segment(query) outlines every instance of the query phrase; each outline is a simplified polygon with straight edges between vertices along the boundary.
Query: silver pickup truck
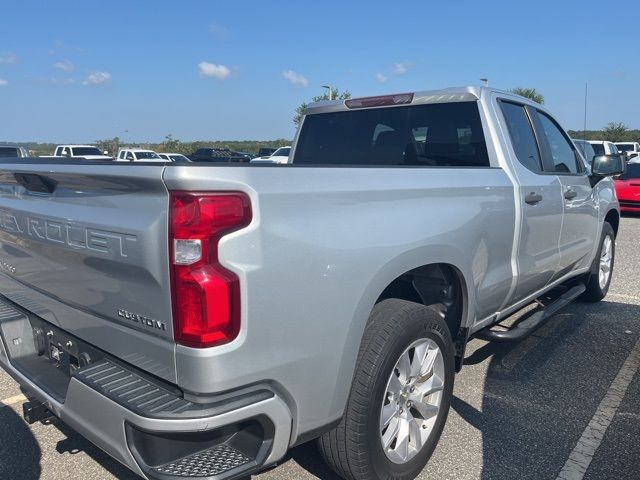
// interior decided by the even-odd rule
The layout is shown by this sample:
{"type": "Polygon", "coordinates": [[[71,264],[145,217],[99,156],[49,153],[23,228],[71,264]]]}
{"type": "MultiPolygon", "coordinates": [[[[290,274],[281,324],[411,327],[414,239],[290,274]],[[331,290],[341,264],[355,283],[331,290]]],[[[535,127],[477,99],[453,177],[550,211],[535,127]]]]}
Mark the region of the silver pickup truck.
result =
{"type": "Polygon", "coordinates": [[[325,461],[340,475],[349,479],[409,479],[420,473],[436,446],[448,414],[456,371],[462,368],[467,340],[515,341],[532,332],[562,306],[575,299],[600,301],[609,289],[620,214],[610,177],[624,170],[620,156],[595,156],[588,167],[572,142],[546,109],[521,97],[487,88],[470,87],[318,103],[309,106],[291,150],[290,164],[123,164],[56,159],[0,162],[0,364],[30,393],[23,412],[30,423],[55,415],[138,474],[150,479],[237,478],[278,463],[291,447],[316,438],[325,461]],[[507,328],[495,324],[536,303],[507,328]]]}

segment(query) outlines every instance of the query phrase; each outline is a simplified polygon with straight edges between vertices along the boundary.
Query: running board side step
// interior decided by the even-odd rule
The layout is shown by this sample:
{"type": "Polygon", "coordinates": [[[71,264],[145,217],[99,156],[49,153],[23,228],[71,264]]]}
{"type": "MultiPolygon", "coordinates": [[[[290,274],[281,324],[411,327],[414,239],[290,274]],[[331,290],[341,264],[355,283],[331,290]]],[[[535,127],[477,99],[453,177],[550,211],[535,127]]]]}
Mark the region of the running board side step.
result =
{"type": "Polygon", "coordinates": [[[517,323],[508,330],[492,330],[490,326],[474,334],[475,337],[486,341],[507,342],[520,340],[528,336],[540,327],[549,318],[561,309],[576,299],[580,295],[585,292],[586,288],[584,284],[580,283],[569,289],[553,301],[541,309],[536,311],[527,318],[517,323]]]}

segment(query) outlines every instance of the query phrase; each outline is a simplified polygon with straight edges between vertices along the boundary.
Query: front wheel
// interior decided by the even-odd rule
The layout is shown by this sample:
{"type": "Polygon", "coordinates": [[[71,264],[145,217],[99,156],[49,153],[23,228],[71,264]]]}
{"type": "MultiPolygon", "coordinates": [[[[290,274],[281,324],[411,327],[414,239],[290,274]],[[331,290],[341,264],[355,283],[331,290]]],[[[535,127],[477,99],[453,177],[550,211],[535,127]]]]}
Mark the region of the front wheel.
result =
{"type": "Polygon", "coordinates": [[[340,424],[333,430],[322,436],[319,441],[320,449],[327,463],[342,477],[354,480],[406,480],[415,478],[425,466],[436,446],[443,429],[451,402],[454,379],[454,356],[452,340],[446,323],[434,309],[416,303],[395,299],[388,299],[375,306],[369,320],[359,355],[353,382],[344,416],[340,424]]]}
{"type": "Polygon", "coordinates": [[[595,258],[590,271],[585,277],[586,291],[582,294],[581,299],[590,302],[597,302],[603,299],[606,295],[610,286],[613,271],[615,256],[615,232],[609,223],[605,222],[602,230],[598,253],[595,258]]]}

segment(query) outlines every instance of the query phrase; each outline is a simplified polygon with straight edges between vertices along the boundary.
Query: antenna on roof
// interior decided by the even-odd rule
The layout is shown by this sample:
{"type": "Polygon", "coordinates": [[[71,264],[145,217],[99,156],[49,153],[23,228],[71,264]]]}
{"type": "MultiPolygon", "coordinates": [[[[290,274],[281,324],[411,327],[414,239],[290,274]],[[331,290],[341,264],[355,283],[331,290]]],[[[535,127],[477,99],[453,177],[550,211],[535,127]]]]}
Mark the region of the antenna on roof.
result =
{"type": "Polygon", "coordinates": [[[588,87],[588,83],[585,83],[584,104],[584,113],[583,134],[583,139],[586,140],[587,119],[587,99],[588,87]]]}
{"type": "Polygon", "coordinates": [[[487,87],[489,86],[489,82],[488,78],[481,78],[479,79],[483,82],[483,86],[487,87]]]}

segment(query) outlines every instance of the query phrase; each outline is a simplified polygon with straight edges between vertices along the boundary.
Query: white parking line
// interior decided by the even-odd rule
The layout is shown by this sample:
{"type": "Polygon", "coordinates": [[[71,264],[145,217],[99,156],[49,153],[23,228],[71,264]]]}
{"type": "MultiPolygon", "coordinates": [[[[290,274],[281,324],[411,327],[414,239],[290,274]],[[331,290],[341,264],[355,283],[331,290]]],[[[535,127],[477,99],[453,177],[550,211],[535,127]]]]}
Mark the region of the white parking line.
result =
{"type": "Polygon", "coordinates": [[[607,429],[614,417],[626,393],[628,387],[640,366],[640,340],[638,340],[616,377],[613,381],[595,413],[556,479],[557,480],[582,480],[593,458],[603,439],[607,429]]]}
{"type": "Polygon", "coordinates": [[[26,401],[27,400],[25,396],[21,394],[2,400],[0,400],[0,408],[8,407],[9,406],[26,401]]]}

